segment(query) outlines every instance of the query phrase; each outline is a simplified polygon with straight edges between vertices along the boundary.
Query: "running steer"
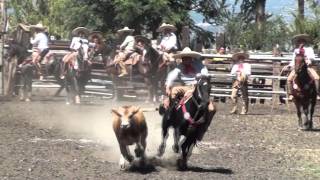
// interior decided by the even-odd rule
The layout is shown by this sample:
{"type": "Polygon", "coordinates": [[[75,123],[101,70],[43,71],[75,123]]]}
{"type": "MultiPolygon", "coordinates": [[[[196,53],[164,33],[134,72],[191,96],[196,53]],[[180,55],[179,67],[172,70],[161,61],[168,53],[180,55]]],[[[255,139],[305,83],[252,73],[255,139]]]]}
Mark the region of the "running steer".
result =
{"type": "Polygon", "coordinates": [[[136,144],[135,153],[136,157],[141,157],[143,161],[145,155],[147,131],[147,126],[143,112],[138,107],[132,106],[123,106],[116,109],[112,109],[113,129],[117,138],[122,156],[121,155],[119,163],[121,170],[125,168],[125,159],[131,163],[134,158],[130,153],[128,146],[131,145],[136,144]]]}

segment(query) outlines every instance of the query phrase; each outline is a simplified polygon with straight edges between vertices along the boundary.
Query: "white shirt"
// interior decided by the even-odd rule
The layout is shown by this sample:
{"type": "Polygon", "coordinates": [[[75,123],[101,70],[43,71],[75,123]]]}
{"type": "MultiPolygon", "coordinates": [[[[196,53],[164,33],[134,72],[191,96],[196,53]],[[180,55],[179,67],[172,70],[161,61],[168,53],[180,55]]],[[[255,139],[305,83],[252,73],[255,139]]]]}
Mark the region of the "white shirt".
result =
{"type": "MultiPolygon", "coordinates": [[[[314,58],[315,60],[315,56],[314,51],[312,47],[303,47],[304,51],[304,54],[306,58],[306,60],[309,60],[310,62],[311,63],[314,58]]],[[[295,61],[295,57],[298,53],[299,55],[300,49],[301,48],[296,48],[293,53],[293,56],[291,62],[289,64],[290,67],[294,67],[295,61]]]]}
{"type": "Polygon", "coordinates": [[[162,48],[163,46],[165,50],[168,51],[172,49],[173,48],[177,48],[177,38],[175,34],[171,32],[171,33],[165,35],[162,39],[160,45],[160,49],[162,45],[162,48]]]}
{"type": "Polygon", "coordinates": [[[236,75],[237,72],[241,72],[245,74],[246,75],[251,75],[251,64],[247,63],[242,63],[242,67],[241,69],[240,63],[238,64],[233,65],[232,69],[230,74],[232,75],[236,75]]]}
{"type": "Polygon", "coordinates": [[[129,35],[128,35],[120,46],[120,49],[123,49],[127,51],[134,51],[135,40],[133,36],[129,35]]]}
{"type": "Polygon", "coordinates": [[[74,37],[73,36],[72,41],[70,45],[70,49],[78,50],[81,46],[81,42],[84,43],[88,43],[88,40],[80,37],[74,37]]]}
{"type": "Polygon", "coordinates": [[[42,32],[36,34],[34,39],[31,38],[30,41],[31,44],[35,46],[36,45],[37,45],[36,47],[42,51],[45,49],[49,48],[48,45],[48,39],[47,35],[46,35],[42,32]]]}

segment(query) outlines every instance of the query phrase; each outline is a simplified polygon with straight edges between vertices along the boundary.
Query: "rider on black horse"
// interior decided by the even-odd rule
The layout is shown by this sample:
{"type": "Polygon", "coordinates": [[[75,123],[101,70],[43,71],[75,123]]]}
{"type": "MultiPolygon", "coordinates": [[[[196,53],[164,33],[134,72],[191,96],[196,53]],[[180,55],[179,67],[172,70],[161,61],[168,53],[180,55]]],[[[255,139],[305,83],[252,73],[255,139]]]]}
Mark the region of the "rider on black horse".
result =
{"type": "Polygon", "coordinates": [[[293,40],[294,45],[296,45],[296,49],[294,51],[292,60],[289,65],[284,68],[288,69],[291,68],[292,70],[288,77],[287,81],[288,87],[288,95],[289,95],[288,99],[291,100],[293,99],[293,88],[294,90],[293,81],[295,77],[296,77],[294,67],[295,58],[297,54],[303,55],[308,66],[308,72],[310,76],[314,79],[317,94],[318,94],[317,98],[319,99],[319,76],[315,70],[313,68],[309,67],[312,63],[312,61],[315,57],[314,51],[312,47],[307,47],[308,43],[310,43],[311,39],[309,35],[305,34],[301,34],[294,36],[292,42],[293,40]]]}
{"type": "MultiPolygon", "coordinates": [[[[174,99],[177,94],[183,92],[184,94],[184,98],[188,99],[187,98],[191,97],[194,90],[195,84],[197,83],[196,78],[197,74],[199,74],[207,76],[208,72],[207,68],[203,64],[200,59],[201,55],[200,53],[193,51],[188,47],[185,47],[182,52],[173,56],[174,58],[182,60],[181,64],[180,64],[168,74],[165,86],[166,86],[166,94],[173,99],[174,99]],[[182,86],[173,86],[175,81],[176,80],[180,80],[184,83],[183,84],[182,86]]],[[[166,98],[161,106],[162,110],[166,110],[169,108],[170,104],[169,98],[166,98]]],[[[213,104],[211,100],[208,105],[208,109],[209,113],[211,113],[215,111],[214,105],[213,104]]]]}

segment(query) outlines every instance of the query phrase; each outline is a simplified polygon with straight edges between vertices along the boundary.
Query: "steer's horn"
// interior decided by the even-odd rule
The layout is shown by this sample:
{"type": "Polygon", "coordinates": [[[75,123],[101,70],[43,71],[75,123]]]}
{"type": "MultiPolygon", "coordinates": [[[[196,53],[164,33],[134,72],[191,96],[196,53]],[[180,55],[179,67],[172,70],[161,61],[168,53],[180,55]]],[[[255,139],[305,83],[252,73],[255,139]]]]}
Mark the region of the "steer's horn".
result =
{"type": "Polygon", "coordinates": [[[142,108],[140,109],[144,112],[150,112],[157,111],[160,109],[158,108],[142,108]]]}

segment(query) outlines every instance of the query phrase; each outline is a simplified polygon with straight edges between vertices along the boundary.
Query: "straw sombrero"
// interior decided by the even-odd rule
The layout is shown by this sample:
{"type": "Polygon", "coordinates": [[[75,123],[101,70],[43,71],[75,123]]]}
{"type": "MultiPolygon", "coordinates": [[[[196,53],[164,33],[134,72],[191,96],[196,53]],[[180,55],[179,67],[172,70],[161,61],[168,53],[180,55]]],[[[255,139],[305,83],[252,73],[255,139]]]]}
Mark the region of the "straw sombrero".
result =
{"type": "Polygon", "coordinates": [[[300,40],[305,40],[307,44],[308,43],[311,43],[312,39],[311,38],[308,34],[297,34],[299,35],[295,35],[292,39],[292,43],[294,44],[298,44],[296,43],[300,40]]]}
{"type": "Polygon", "coordinates": [[[30,30],[30,26],[20,23],[17,25],[20,27],[25,31],[29,32],[30,30]]]}
{"type": "Polygon", "coordinates": [[[189,47],[185,47],[179,54],[175,54],[174,53],[173,58],[181,58],[186,57],[199,58],[201,57],[201,53],[196,52],[191,50],[189,47]]]}
{"type": "Polygon", "coordinates": [[[238,61],[240,57],[245,58],[243,59],[248,59],[249,58],[249,54],[248,54],[244,52],[236,52],[238,53],[234,53],[232,56],[232,59],[236,61],[238,61]]]}
{"type": "Polygon", "coordinates": [[[84,27],[78,27],[72,30],[72,35],[75,36],[79,35],[79,33],[83,33],[87,38],[88,34],[89,36],[90,30],[84,27]]]}
{"type": "Polygon", "coordinates": [[[130,32],[128,33],[134,32],[134,29],[129,29],[128,27],[124,27],[124,28],[117,31],[119,33],[130,32]]]}
{"type": "Polygon", "coordinates": [[[104,39],[102,32],[98,31],[94,31],[90,33],[88,38],[91,43],[95,37],[96,38],[97,38],[101,41],[105,40],[104,39]]]}
{"type": "Polygon", "coordinates": [[[158,29],[159,32],[162,32],[166,29],[168,29],[172,31],[176,31],[178,29],[176,27],[170,24],[163,23],[158,29]]]}
{"type": "Polygon", "coordinates": [[[150,44],[151,42],[151,40],[144,36],[140,35],[137,35],[134,37],[136,42],[141,41],[142,41],[146,44],[150,44]]]}
{"type": "Polygon", "coordinates": [[[47,28],[45,27],[40,23],[39,23],[35,25],[31,25],[28,27],[32,30],[33,29],[44,30],[47,28]]]}

